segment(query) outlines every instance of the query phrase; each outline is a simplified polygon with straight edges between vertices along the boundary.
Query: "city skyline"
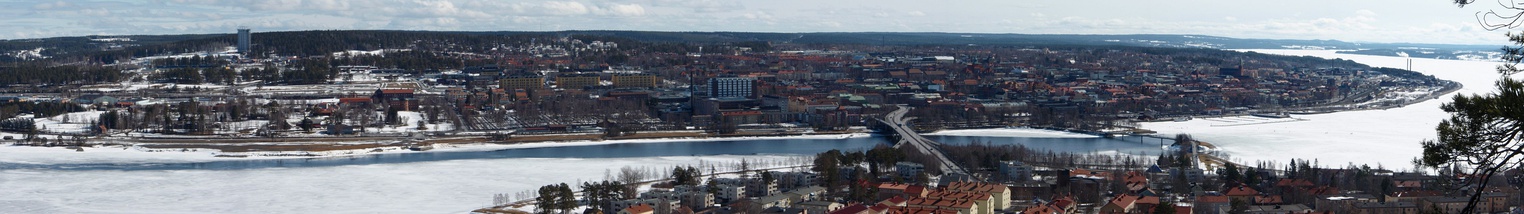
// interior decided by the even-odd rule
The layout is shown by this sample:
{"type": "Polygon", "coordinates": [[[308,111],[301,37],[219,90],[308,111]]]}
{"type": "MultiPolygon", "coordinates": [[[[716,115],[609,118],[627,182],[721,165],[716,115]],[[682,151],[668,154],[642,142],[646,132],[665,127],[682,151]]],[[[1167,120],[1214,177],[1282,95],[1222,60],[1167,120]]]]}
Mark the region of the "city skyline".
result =
{"type": "Polygon", "coordinates": [[[1048,34],[1191,34],[1262,39],[1329,39],[1356,42],[1465,44],[1506,44],[1505,30],[1487,31],[1475,19],[1476,12],[1501,8],[1486,2],[1459,9],[1448,1],[1414,1],[1397,3],[1371,0],[1327,1],[1226,2],[1197,0],[1161,2],[1118,1],[1052,2],[962,1],[931,4],[911,1],[844,1],[812,2],[791,0],[762,2],[694,0],[499,1],[452,0],[446,1],[338,1],[316,0],[256,1],[197,1],[161,0],[138,2],[75,0],[42,2],[18,1],[4,2],[0,13],[13,18],[1,27],[0,39],[11,39],[97,35],[139,35],[229,33],[240,26],[248,26],[256,32],[316,30],[533,31],[590,30],[790,32],[933,32],[1048,34]]]}

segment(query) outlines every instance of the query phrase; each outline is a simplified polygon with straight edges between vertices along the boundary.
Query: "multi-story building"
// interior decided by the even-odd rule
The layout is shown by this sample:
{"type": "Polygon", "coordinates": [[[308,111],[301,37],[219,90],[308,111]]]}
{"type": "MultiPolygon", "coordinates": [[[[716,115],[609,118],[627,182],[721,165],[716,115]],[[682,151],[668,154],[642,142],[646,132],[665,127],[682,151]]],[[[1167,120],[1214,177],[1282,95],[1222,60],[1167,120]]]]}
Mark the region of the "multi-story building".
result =
{"type": "Polygon", "coordinates": [[[595,73],[579,73],[575,74],[567,74],[557,75],[555,78],[557,88],[568,89],[582,89],[586,87],[599,85],[601,79],[599,75],[595,73]]]}
{"type": "Polygon", "coordinates": [[[500,80],[500,88],[505,89],[516,89],[539,90],[544,88],[544,77],[536,74],[518,74],[514,75],[511,75],[500,80]]]}
{"type": "Polygon", "coordinates": [[[1021,182],[1032,180],[1033,175],[1031,166],[1027,165],[1020,161],[1001,161],[998,170],[1001,175],[1005,176],[1007,180],[1021,182]]]}
{"type": "Polygon", "coordinates": [[[898,162],[895,166],[896,172],[903,178],[908,181],[913,179],[925,170],[924,165],[918,163],[910,162],[898,162]]]}
{"type": "Polygon", "coordinates": [[[611,81],[615,88],[651,88],[657,86],[660,78],[652,74],[619,74],[611,77],[611,81]]]}
{"type": "Polygon", "coordinates": [[[754,83],[756,80],[752,78],[736,77],[719,77],[710,79],[708,84],[710,97],[719,98],[750,98],[754,97],[754,83]]]}

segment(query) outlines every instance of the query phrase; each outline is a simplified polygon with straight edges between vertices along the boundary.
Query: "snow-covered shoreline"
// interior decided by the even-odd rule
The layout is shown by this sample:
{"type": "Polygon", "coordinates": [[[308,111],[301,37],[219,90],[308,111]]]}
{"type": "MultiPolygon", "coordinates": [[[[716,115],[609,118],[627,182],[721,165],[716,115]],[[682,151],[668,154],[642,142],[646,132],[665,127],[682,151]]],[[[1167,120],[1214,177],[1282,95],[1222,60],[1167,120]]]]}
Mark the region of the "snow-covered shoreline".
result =
{"type": "MultiPolygon", "coordinates": [[[[1388,101],[1406,102],[1401,107],[1352,110],[1320,114],[1292,115],[1297,121],[1249,124],[1254,121],[1272,121],[1268,119],[1249,116],[1193,120],[1181,122],[1140,122],[1141,128],[1157,131],[1160,135],[1191,134],[1195,139],[1212,142],[1238,162],[1273,161],[1283,163],[1293,158],[1312,159],[1334,166],[1366,164],[1394,169],[1411,168],[1411,159],[1423,153],[1419,141],[1435,138],[1434,126],[1449,115],[1438,108],[1456,94],[1490,93],[1496,90],[1493,83],[1499,76],[1495,69],[1496,62],[1444,60],[1411,58],[1412,70],[1462,84],[1461,88],[1450,91],[1399,93],[1369,103],[1388,101]],[[1414,96],[1420,94],[1444,94],[1432,97],[1414,96]]],[[[1346,59],[1376,67],[1402,68],[1409,65],[1407,58],[1341,54],[1330,51],[1281,50],[1239,50],[1273,54],[1346,59]]]]}
{"type": "Polygon", "coordinates": [[[790,155],[714,155],[710,156],[671,156],[616,158],[534,158],[480,159],[309,167],[277,167],[235,170],[207,170],[185,169],[163,170],[72,170],[26,169],[0,170],[0,186],[17,195],[0,199],[0,209],[8,213],[347,213],[464,213],[476,208],[489,206],[493,195],[520,193],[547,184],[566,183],[570,184],[604,179],[607,174],[627,167],[654,172],[669,170],[673,166],[703,163],[722,164],[746,160],[760,167],[768,163],[790,163],[804,156],[790,155]]]}
{"type": "MultiPolygon", "coordinates": [[[[0,146],[0,159],[0,163],[48,165],[46,164],[93,164],[100,163],[123,164],[158,163],[188,163],[222,161],[233,161],[259,159],[312,159],[407,153],[468,152],[477,152],[518,149],[626,144],[688,142],[713,142],[784,139],[840,139],[873,137],[868,133],[749,137],[679,138],[665,138],[587,141],[553,141],[509,144],[487,143],[468,143],[434,144],[433,149],[425,151],[411,151],[399,146],[393,146],[359,149],[323,151],[271,151],[249,152],[222,152],[215,149],[180,148],[150,148],[139,146],[102,146],[84,147],[82,151],[57,147],[0,146]],[[220,156],[239,156],[237,157],[217,157],[220,156]]],[[[1052,130],[1025,128],[988,128],[977,129],[945,130],[927,134],[937,136],[979,136],[1002,137],[1056,138],[1095,138],[1099,136],[1052,130]]],[[[260,145],[272,143],[241,143],[231,145],[260,145]]]]}
{"type": "MultiPolygon", "coordinates": [[[[46,164],[91,164],[100,163],[123,164],[166,163],[187,163],[260,159],[311,159],[405,153],[476,152],[518,149],[625,144],[687,142],[713,142],[782,139],[839,139],[872,137],[866,133],[850,133],[844,134],[750,137],[699,138],[668,138],[586,141],[537,142],[512,144],[474,143],[433,144],[433,149],[425,151],[412,151],[397,146],[344,150],[318,151],[272,151],[250,152],[222,152],[215,149],[177,148],[149,148],[138,146],[103,146],[85,147],[80,151],[58,147],[0,146],[0,163],[48,165],[46,164]],[[219,155],[242,156],[244,157],[218,157],[219,155]]],[[[263,143],[246,143],[245,145],[263,143]]]]}

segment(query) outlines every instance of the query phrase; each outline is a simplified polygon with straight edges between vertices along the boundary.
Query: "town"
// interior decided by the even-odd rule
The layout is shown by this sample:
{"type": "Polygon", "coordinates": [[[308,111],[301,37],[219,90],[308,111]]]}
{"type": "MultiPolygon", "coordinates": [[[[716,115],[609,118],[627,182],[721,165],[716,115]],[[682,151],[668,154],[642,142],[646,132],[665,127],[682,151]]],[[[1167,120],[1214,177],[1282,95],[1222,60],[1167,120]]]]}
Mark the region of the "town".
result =
{"type": "Polygon", "coordinates": [[[554,33],[490,34],[389,31],[320,31],[255,33],[243,28],[238,33],[162,44],[128,43],[132,38],[94,39],[84,43],[102,50],[10,63],[0,70],[17,74],[0,78],[0,130],[13,145],[59,147],[80,151],[102,148],[160,151],[214,150],[225,158],[320,156],[429,150],[444,145],[476,143],[502,144],[623,139],[707,138],[878,133],[893,141],[868,151],[826,151],[808,162],[755,166],[679,166],[657,173],[621,172],[616,180],[543,186],[533,197],[496,197],[495,204],[476,213],[515,213],[527,205],[538,213],[1038,213],[1390,213],[1452,212],[1466,205],[1465,193],[1486,192],[1485,211],[1496,212],[1518,205],[1518,181],[1467,192],[1448,186],[1469,178],[1446,169],[1436,176],[1359,166],[1337,167],[1301,160],[1290,163],[1235,163],[1199,151],[1202,143],[1185,136],[1160,137],[1136,126],[1138,122],[1229,116],[1285,117],[1289,115],[1392,108],[1439,97],[1462,87],[1457,83],[1402,69],[1369,67],[1352,61],[1204,49],[1085,45],[904,45],[855,42],[803,43],[744,40],[709,42],[662,42],[647,35],[554,33]],[[1175,151],[1158,157],[1059,153],[1017,147],[933,142],[917,134],[925,131],[993,127],[1030,127],[1105,136],[1150,136],[1175,140],[1175,151]]]}
{"type": "Polygon", "coordinates": [[[1235,115],[1281,116],[1396,107],[1458,90],[1459,84],[1401,69],[1373,68],[1353,62],[1203,49],[1090,46],[926,46],[734,41],[708,43],[649,42],[611,35],[543,34],[489,35],[380,31],[326,31],[251,33],[245,28],[239,34],[153,45],[123,43],[131,38],[91,39],[86,44],[103,49],[71,56],[14,62],[0,69],[19,72],[1,81],[3,129],[15,144],[53,146],[128,145],[154,149],[217,148],[228,156],[269,155],[268,151],[349,151],[408,148],[418,150],[437,143],[486,142],[522,142],[646,138],[696,138],[742,136],[778,136],[869,132],[875,118],[906,105],[920,130],[1023,126],[1104,135],[1149,134],[1133,123],[1235,115]],[[362,42],[365,35],[389,39],[362,42]],[[227,143],[274,142],[258,145],[227,143]]]}

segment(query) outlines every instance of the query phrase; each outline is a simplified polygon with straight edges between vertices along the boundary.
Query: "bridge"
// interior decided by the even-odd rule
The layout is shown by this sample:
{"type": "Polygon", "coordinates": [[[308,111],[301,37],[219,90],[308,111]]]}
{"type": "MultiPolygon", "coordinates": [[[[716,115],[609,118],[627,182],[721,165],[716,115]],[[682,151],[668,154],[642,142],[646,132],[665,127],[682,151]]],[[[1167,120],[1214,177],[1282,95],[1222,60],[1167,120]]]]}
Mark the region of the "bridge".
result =
{"type": "Polygon", "coordinates": [[[909,122],[913,117],[906,118],[905,116],[911,108],[906,106],[900,106],[899,109],[885,115],[885,117],[877,120],[894,130],[897,136],[901,136],[893,147],[898,148],[908,145],[923,154],[931,156],[938,160],[942,172],[947,173],[954,173],[968,175],[972,175],[968,171],[949,159],[940,147],[940,143],[927,139],[918,134],[910,127],[909,122]]]}

